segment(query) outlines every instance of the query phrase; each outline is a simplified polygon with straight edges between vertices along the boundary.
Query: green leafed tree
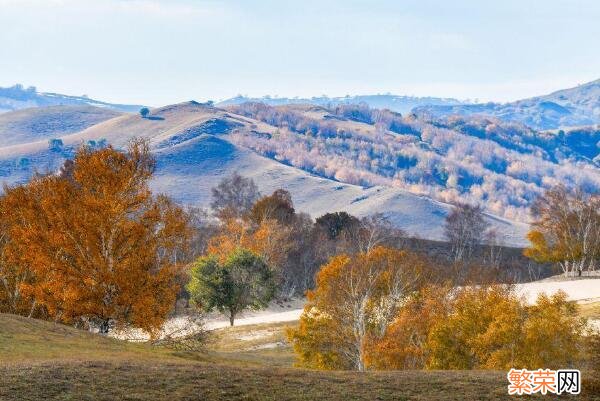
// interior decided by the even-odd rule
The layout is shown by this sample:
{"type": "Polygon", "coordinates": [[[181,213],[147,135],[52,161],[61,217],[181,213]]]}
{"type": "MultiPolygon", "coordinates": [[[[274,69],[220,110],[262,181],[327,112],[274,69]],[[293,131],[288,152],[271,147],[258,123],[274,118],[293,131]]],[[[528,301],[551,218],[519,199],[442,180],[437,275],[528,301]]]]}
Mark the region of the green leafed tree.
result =
{"type": "Polygon", "coordinates": [[[146,118],[150,112],[150,110],[146,107],[142,107],[139,112],[142,118],[146,118]]]}
{"type": "Polygon", "coordinates": [[[246,249],[237,249],[228,256],[223,264],[214,256],[201,257],[193,267],[191,273],[191,279],[187,286],[192,302],[207,313],[215,309],[229,317],[231,326],[233,326],[236,315],[246,309],[252,309],[257,310],[265,308],[275,295],[275,282],[272,270],[261,257],[246,249]]]}

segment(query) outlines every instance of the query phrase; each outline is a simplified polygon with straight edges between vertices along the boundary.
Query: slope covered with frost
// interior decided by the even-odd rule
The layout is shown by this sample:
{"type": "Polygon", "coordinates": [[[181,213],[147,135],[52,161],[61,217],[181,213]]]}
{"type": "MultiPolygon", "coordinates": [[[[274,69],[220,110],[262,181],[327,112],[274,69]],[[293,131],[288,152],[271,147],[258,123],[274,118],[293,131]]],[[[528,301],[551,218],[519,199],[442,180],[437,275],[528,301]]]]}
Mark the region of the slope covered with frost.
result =
{"type": "MultiPolygon", "coordinates": [[[[344,210],[358,216],[364,216],[379,212],[385,213],[399,227],[416,236],[431,239],[443,239],[443,221],[451,206],[424,196],[416,195],[402,189],[383,185],[367,186],[355,185],[315,175],[309,172],[258,153],[232,141],[239,132],[251,132],[255,135],[273,136],[278,134],[278,127],[224,110],[192,102],[152,110],[149,118],[142,118],[138,115],[122,115],[95,125],[75,134],[62,135],[60,146],[52,146],[45,140],[0,147],[0,180],[9,183],[25,182],[35,170],[52,172],[57,170],[65,159],[72,157],[76,148],[82,144],[99,147],[110,143],[123,148],[132,137],[144,137],[148,139],[157,159],[157,169],[152,185],[154,190],[168,194],[181,203],[203,207],[208,205],[210,198],[210,188],[224,177],[236,171],[255,180],[261,192],[267,194],[281,187],[291,191],[297,210],[310,213],[314,218],[327,212],[344,210]]],[[[508,245],[522,245],[527,225],[489,215],[488,219],[495,227],[501,240],[508,245]]]]}

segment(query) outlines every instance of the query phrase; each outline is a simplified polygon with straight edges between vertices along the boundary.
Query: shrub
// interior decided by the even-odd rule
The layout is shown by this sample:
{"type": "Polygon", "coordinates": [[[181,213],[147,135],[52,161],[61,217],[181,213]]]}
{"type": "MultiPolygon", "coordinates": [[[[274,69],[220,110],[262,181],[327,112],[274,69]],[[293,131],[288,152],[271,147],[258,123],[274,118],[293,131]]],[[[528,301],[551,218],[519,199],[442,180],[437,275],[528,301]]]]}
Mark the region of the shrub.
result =
{"type": "Polygon", "coordinates": [[[57,138],[53,138],[48,140],[48,146],[49,150],[54,151],[60,151],[62,150],[64,145],[62,140],[57,138]]]}

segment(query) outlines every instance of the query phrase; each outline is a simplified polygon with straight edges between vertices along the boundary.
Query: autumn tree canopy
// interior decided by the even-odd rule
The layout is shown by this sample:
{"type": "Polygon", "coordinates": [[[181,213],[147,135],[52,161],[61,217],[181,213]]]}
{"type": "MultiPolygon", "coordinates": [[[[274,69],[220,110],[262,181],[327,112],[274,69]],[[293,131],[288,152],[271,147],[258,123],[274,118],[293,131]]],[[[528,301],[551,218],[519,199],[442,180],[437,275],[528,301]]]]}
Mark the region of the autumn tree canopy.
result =
{"type": "Polygon", "coordinates": [[[447,316],[434,322],[429,335],[428,348],[431,355],[425,366],[434,369],[507,369],[514,366],[526,366],[532,368],[556,368],[575,365],[581,356],[585,320],[578,317],[575,303],[567,301],[566,293],[560,292],[552,296],[540,295],[535,304],[529,305],[520,300],[511,289],[505,286],[477,287],[462,288],[456,295],[448,299],[447,316]]]}
{"type": "MultiPolygon", "coordinates": [[[[559,368],[563,366],[577,366],[584,356],[586,321],[578,316],[576,304],[568,301],[565,294],[560,292],[552,296],[540,295],[533,305],[525,304],[510,287],[501,285],[454,288],[446,286],[426,285],[408,295],[397,309],[394,317],[389,320],[382,333],[373,322],[378,321],[376,316],[369,315],[369,334],[363,344],[364,369],[389,370],[416,369],[506,369],[516,366],[526,366],[532,368],[559,368]]],[[[289,335],[300,363],[304,366],[320,369],[361,369],[360,365],[351,363],[353,331],[352,326],[339,324],[330,311],[340,312],[330,307],[324,312],[309,304],[313,308],[302,315],[298,329],[289,331],[289,335]]]]}
{"type": "Polygon", "coordinates": [[[342,369],[355,370],[378,369],[505,369],[513,366],[544,367],[572,366],[580,360],[586,322],[578,316],[576,305],[568,301],[564,292],[551,296],[541,295],[532,306],[516,295],[511,285],[469,285],[461,287],[437,283],[428,263],[422,256],[397,249],[376,246],[367,252],[334,256],[317,274],[315,289],[307,293],[308,300],[297,328],[289,329],[287,334],[301,366],[319,369],[342,369]]]}
{"type": "Polygon", "coordinates": [[[20,260],[20,255],[28,251],[26,243],[15,244],[10,237],[15,235],[14,231],[27,221],[34,221],[38,217],[33,209],[25,207],[32,200],[23,187],[8,188],[4,187],[4,194],[0,199],[0,312],[5,312],[29,316],[33,316],[36,311],[36,302],[31,291],[31,287],[34,282],[34,275],[32,270],[20,260]],[[15,213],[14,206],[21,205],[21,213],[15,213]]]}
{"type": "Polygon", "coordinates": [[[302,365],[323,369],[349,369],[364,370],[369,343],[383,336],[404,300],[417,289],[424,269],[423,263],[414,255],[404,251],[382,247],[375,247],[370,252],[353,255],[340,255],[333,258],[317,274],[315,290],[307,293],[308,300],[301,318],[299,328],[290,330],[288,334],[302,365]]]}
{"type": "Polygon", "coordinates": [[[153,196],[148,186],[155,164],[145,141],[133,141],[125,153],[110,147],[97,150],[82,146],[61,175],[36,176],[28,184],[7,189],[2,201],[2,211],[10,210],[13,218],[5,232],[10,240],[3,248],[3,263],[18,269],[25,269],[30,276],[20,288],[24,296],[29,297],[52,318],[61,321],[96,325],[105,333],[112,323],[133,325],[152,332],[160,328],[175,299],[177,288],[174,281],[174,268],[183,261],[190,235],[187,214],[164,196],[153,196]]]}

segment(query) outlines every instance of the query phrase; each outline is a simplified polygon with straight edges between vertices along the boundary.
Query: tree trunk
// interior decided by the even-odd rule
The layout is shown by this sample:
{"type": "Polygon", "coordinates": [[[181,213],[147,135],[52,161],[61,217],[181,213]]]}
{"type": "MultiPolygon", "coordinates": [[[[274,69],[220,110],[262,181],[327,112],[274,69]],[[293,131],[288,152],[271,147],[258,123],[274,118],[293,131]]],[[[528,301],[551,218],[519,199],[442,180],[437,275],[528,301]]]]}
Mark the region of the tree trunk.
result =
{"type": "Polygon", "coordinates": [[[234,326],[234,320],[235,316],[233,312],[230,312],[230,318],[229,316],[230,326],[234,326]]]}
{"type": "Polygon", "coordinates": [[[32,318],[36,305],[36,301],[34,300],[33,299],[32,304],[29,315],[28,314],[28,318],[32,318]]]}
{"type": "Polygon", "coordinates": [[[101,322],[99,326],[99,334],[105,335],[108,334],[109,330],[109,319],[106,319],[101,322]]]}
{"type": "Polygon", "coordinates": [[[365,370],[364,355],[364,351],[362,346],[361,345],[360,349],[357,362],[357,370],[360,372],[364,372],[365,370]]]}

